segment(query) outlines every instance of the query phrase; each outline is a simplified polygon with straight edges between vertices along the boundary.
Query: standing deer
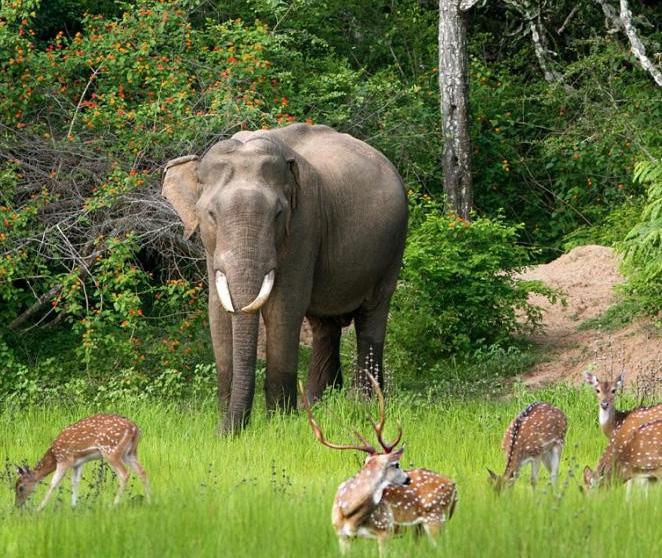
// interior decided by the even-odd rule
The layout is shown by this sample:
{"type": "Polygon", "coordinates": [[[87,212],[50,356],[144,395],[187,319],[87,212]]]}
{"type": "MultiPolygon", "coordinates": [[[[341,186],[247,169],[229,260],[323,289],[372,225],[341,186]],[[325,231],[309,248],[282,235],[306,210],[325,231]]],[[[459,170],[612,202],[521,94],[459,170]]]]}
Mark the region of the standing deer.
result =
{"type": "Polygon", "coordinates": [[[490,480],[497,491],[512,484],[518,476],[521,468],[531,462],[531,485],[536,486],[541,461],[550,473],[552,485],[556,483],[567,426],[567,419],[564,413],[558,408],[547,403],[536,402],[531,404],[511,422],[503,437],[502,448],[506,456],[506,465],[504,473],[500,476],[488,469],[490,480]]]}
{"type": "Polygon", "coordinates": [[[601,429],[607,438],[611,438],[613,433],[626,421],[633,426],[642,424],[653,420],[662,419],[662,404],[649,407],[640,407],[627,411],[622,411],[615,408],[615,395],[624,388],[624,379],[622,374],[613,380],[600,381],[599,377],[588,371],[584,373],[585,382],[594,387],[596,392],[599,403],[599,422],[601,429]]]}
{"type": "Polygon", "coordinates": [[[301,384],[300,392],[309,423],[316,437],[323,445],[332,449],[364,451],[368,454],[363,466],[357,474],[341,484],[337,490],[332,510],[332,520],[343,554],[347,549],[350,539],[354,537],[373,538],[378,541],[379,553],[383,557],[385,540],[394,532],[396,527],[422,525],[432,542],[444,523],[452,516],[457,499],[456,483],[445,477],[425,469],[402,470],[399,463],[404,448],[394,451],[402,436],[401,427],[394,443],[386,443],[383,438],[383,429],[385,421],[385,407],[383,394],[374,376],[367,374],[378,397],[380,420],[372,425],[383,451],[379,452],[367,442],[366,438],[358,432],[353,432],[361,443],[344,445],[327,441],[313,415],[301,384]]]}
{"type": "Polygon", "coordinates": [[[627,424],[617,430],[611,438],[608,446],[601,457],[595,471],[586,466],[584,470],[584,484],[587,489],[610,484],[616,481],[626,483],[628,498],[631,492],[633,483],[647,485],[650,480],[662,480],[662,420],[659,419],[629,428],[627,424]]]}
{"type": "Polygon", "coordinates": [[[15,487],[17,507],[23,505],[39,482],[55,470],[46,494],[38,508],[39,511],[43,509],[68,470],[72,468],[72,506],[76,506],[78,489],[84,464],[88,461],[96,459],[104,459],[116,473],[119,483],[119,488],[113,503],[118,504],[126,486],[129,474],[125,464],[129,466],[141,480],[144,486],[146,500],[149,500],[149,488],[146,474],[137,457],[137,447],[140,435],[139,428],[127,418],[112,414],[98,414],[83,419],[65,428],[58,436],[33,470],[21,467],[17,468],[19,476],[15,487]]]}

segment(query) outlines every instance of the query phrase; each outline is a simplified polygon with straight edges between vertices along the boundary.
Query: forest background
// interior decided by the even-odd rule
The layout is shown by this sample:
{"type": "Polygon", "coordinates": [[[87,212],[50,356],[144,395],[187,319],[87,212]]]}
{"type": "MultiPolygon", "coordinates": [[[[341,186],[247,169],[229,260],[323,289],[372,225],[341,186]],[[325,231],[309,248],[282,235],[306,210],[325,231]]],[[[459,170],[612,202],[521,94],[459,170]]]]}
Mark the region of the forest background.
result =
{"type": "MultiPolygon", "coordinates": [[[[623,256],[623,272],[629,277],[616,312],[620,321],[648,313],[659,329],[662,294],[662,191],[660,87],[640,65],[625,34],[604,17],[604,1],[481,1],[467,12],[474,207],[471,220],[461,219],[444,208],[441,163],[442,140],[438,85],[438,2],[422,0],[347,2],[339,0],[200,0],[115,2],[107,0],[7,0],[0,9],[0,237],[0,401],[18,405],[55,400],[107,405],[119,400],[170,399],[214,393],[214,370],[206,321],[206,288],[199,240],[184,241],[179,220],[159,194],[162,168],[167,159],[203,150],[237,131],[305,122],[327,124],[362,139],[383,151],[403,175],[410,201],[410,231],[401,283],[393,302],[386,361],[387,371],[401,383],[427,382],[432,376],[452,386],[479,386],[492,377],[516,374],[540,357],[519,335],[540,324],[540,311],[528,303],[528,293],[560,294],[539,283],[516,281],[512,275],[526,265],[548,261],[576,245],[594,243],[615,246],[623,256]],[[534,15],[553,78],[542,70],[523,5],[534,15]]],[[[659,66],[662,36],[655,1],[630,2],[634,22],[650,59],[659,66]]],[[[344,343],[343,359],[352,360],[351,342],[344,343]]]]}

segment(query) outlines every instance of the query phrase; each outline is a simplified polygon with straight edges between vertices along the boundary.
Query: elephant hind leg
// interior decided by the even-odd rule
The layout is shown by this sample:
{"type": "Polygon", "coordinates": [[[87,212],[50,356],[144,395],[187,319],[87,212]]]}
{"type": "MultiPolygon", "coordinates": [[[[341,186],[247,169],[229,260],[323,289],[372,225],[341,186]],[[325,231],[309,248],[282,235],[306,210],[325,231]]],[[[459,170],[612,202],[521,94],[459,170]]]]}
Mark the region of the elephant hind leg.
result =
{"type": "Polygon", "coordinates": [[[313,346],[309,369],[307,391],[308,398],[312,401],[319,399],[327,387],[338,389],[342,387],[342,379],[340,357],[340,348],[341,326],[338,320],[334,318],[321,318],[308,316],[308,320],[311,326],[313,335],[313,346]]]}
{"type": "Polygon", "coordinates": [[[372,385],[363,371],[367,370],[375,377],[382,388],[384,384],[383,357],[387,318],[388,318],[389,298],[373,305],[365,302],[357,311],[354,317],[357,340],[357,369],[355,381],[355,387],[367,395],[372,394],[372,385]]]}

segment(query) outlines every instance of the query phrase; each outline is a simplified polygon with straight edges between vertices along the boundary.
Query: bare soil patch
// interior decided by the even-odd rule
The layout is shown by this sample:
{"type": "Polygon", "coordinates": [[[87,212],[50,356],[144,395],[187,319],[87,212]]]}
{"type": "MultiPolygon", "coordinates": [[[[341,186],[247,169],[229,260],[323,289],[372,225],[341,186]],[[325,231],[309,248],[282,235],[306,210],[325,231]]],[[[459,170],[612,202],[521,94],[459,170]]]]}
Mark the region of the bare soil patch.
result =
{"type": "Polygon", "coordinates": [[[662,340],[653,332],[651,322],[641,319],[616,332],[605,332],[598,329],[577,329],[586,320],[600,316],[618,300],[613,288],[624,281],[618,270],[619,260],[613,249],[604,246],[591,245],[578,247],[549,263],[530,268],[519,276],[525,279],[539,279],[551,286],[559,288],[565,293],[567,305],[551,304],[538,295],[532,295],[531,301],[543,309],[543,331],[531,338],[548,356],[546,361],[538,364],[522,377],[527,385],[537,386],[561,380],[573,383],[582,382],[582,371],[593,365],[598,372],[609,375],[624,372],[628,383],[633,382],[641,374],[660,369],[662,340]]]}

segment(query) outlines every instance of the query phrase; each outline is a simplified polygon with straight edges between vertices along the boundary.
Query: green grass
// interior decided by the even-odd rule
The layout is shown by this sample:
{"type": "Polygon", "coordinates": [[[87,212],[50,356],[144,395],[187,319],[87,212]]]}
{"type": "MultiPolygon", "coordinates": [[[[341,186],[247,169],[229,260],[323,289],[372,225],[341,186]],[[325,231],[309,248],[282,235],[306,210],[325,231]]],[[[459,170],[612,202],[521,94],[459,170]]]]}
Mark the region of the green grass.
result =
{"type": "MultiPolygon", "coordinates": [[[[97,557],[240,556],[290,557],[338,556],[338,548],[330,520],[331,505],[337,485],[358,470],[363,456],[324,448],[313,437],[304,416],[280,416],[267,421],[259,403],[251,426],[239,439],[223,439],[214,435],[217,418],[213,403],[192,406],[151,403],[110,409],[131,416],[144,430],[139,455],[152,480],[153,504],[143,503],[141,484],[134,479],[120,506],[111,506],[117,481],[108,471],[100,482],[97,462],[87,464],[78,508],[70,509],[69,478],[43,513],[33,511],[46,489],[44,482],[23,511],[13,509],[13,473],[8,464],[27,460],[33,465],[63,426],[100,409],[58,406],[0,411],[0,458],[7,463],[0,493],[0,555],[10,557],[73,556],[97,557]]],[[[622,487],[585,496],[578,490],[583,464],[594,465],[606,441],[597,426],[597,411],[593,392],[560,386],[543,392],[530,393],[516,386],[512,399],[464,400],[435,397],[403,391],[388,401],[388,424],[392,435],[397,420],[403,425],[406,448],[403,464],[427,467],[452,476],[459,486],[460,502],[436,548],[407,534],[387,542],[388,556],[475,556],[486,557],[543,556],[648,557],[662,552],[662,488],[651,489],[647,498],[637,497],[626,504],[622,487]],[[514,489],[498,497],[488,488],[486,466],[501,471],[505,463],[499,447],[503,431],[513,416],[536,398],[552,402],[567,411],[570,425],[558,493],[551,490],[543,473],[543,484],[534,493],[526,482],[528,470],[514,489]]],[[[314,409],[330,439],[348,441],[350,425],[367,429],[364,407],[337,394],[314,409]]],[[[348,557],[376,556],[376,543],[359,540],[353,544],[348,557]]]]}

